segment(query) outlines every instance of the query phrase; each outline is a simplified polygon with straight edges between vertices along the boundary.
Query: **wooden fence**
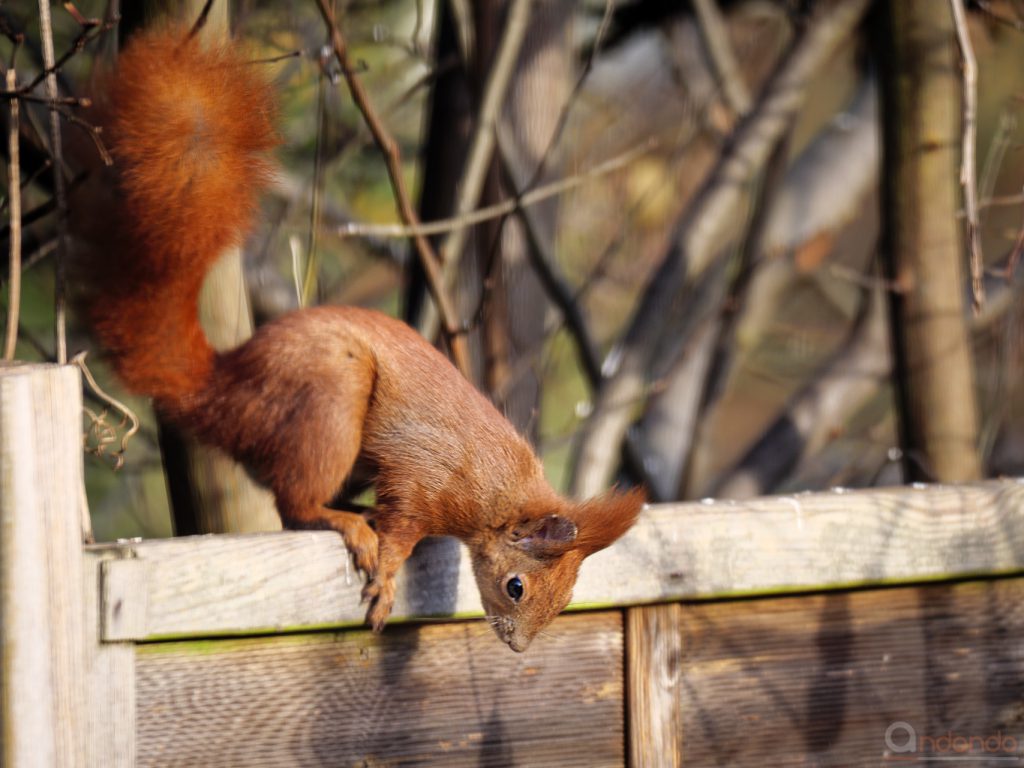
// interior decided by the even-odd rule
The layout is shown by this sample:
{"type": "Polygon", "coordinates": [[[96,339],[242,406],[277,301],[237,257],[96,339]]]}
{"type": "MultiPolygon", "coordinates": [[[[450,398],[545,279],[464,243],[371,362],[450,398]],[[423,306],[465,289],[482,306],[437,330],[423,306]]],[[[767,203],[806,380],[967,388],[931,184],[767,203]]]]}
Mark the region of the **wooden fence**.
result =
{"type": "Polygon", "coordinates": [[[712,502],[651,507],[623,541],[585,562],[573,606],[522,656],[505,649],[481,620],[478,598],[464,553],[449,540],[427,541],[401,574],[395,619],[379,638],[361,627],[360,584],[338,536],[325,532],[214,536],[80,546],[79,515],[82,508],[80,386],[74,368],[22,366],[0,371],[0,597],[4,766],[529,766],[894,765],[930,757],[969,757],[968,765],[1024,762],[1024,484],[1013,479],[963,487],[916,487],[767,498],[748,503],[712,502]]]}

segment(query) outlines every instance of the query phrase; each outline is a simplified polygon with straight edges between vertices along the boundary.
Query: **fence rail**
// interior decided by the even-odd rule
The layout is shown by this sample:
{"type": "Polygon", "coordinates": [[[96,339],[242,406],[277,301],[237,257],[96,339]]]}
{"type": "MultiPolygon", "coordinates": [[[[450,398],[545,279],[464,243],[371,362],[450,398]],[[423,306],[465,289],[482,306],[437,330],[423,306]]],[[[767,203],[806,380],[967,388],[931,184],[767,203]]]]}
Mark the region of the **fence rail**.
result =
{"type": "Polygon", "coordinates": [[[439,758],[453,765],[699,765],[724,759],[734,765],[815,761],[850,765],[850,752],[881,759],[885,719],[919,717],[923,728],[950,722],[1000,727],[1024,741],[1024,661],[1011,650],[1024,624],[1020,603],[1024,569],[1024,482],[1007,480],[964,486],[921,486],[650,507],[623,540],[584,563],[573,606],[590,612],[560,618],[524,657],[503,650],[483,622],[451,622],[482,612],[465,553],[448,540],[425,542],[401,573],[394,622],[379,639],[361,628],[360,581],[338,536],[328,532],[292,532],[123,542],[83,547],[78,544],[81,474],[79,383],[74,369],[46,365],[0,369],[0,547],[4,764],[42,766],[408,764],[439,758]],[[782,752],[767,753],[722,738],[723,729],[743,726],[782,752]],[[964,671],[977,670],[992,680],[965,693],[959,680],[964,671]],[[788,724],[798,743],[775,739],[772,723],[788,724]],[[935,654],[959,654],[960,669],[935,654]],[[950,605],[968,620],[950,624],[950,605]]]}
{"type": "MultiPolygon", "coordinates": [[[[575,607],[620,606],[675,600],[757,595],[939,580],[1024,571],[1024,483],[1008,480],[965,486],[926,486],[800,494],[739,503],[717,502],[657,505],[644,511],[635,527],[615,546],[584,562],[574,596],[575,607]]],[[[86,548],[89,557],[102,557],[103,639],[140,641],[178,637],[260,633],[312,626],[349,626],[362,623],[361,578],[352,568],[341,538],[330,532],[288,532],[266,534],[220,535],[122,543],[86,548]]],[[[466,550],[432,542],[410,560],[401,574],[393,620],[479,616],[482,612],[466,550]]]]}

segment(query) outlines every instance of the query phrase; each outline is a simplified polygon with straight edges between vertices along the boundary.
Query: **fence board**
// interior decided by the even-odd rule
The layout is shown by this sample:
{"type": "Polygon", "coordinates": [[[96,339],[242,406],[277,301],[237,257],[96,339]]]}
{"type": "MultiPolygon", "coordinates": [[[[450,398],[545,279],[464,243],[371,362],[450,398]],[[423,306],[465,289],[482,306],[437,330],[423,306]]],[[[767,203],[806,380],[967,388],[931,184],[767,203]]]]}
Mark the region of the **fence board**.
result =
{"type": "Polygon", "coordinates": [[[619,611],[560,617],[524,656],[501,650],[482,622],[396,628],[380,638],[363,631],[227,640],[160,643],[138,646],[138,766],[150,768],[305,767],[351,765],[540,766],[620,766],[624,763],[622,633],[619,611]]]}
{"type": "MultiPolygon", "coordinates": [[[[919,750],[930,749],[923,737],[998,737],[1014,754],[977,752],[959,764],[989,765],[985,758],[1004,757],[1003,763],[1016,764],[1024,741],[1024,659],[1020,638],[1024,633],[1024,579],[1009,579],[955,584],[732,602],[684,605],[681,623],[684,655],[679,686],[683,734],[683,764],[706,766],[833,766],[926,764],[921,757],[966,757],[944,749],[942,741],[928,754],[888,750],[884,736],[892,723],[904,722],[916,731],[919,750]]],[[[908,730],[899,725],[891,738],[898,750],[908,743],[908,730]]]]}
{"type": "MultiPolygon", "coordinates": [[[[647,508],[636,526],[617,544],[585,561],[574,596],[577,606],[619,605],[681,599],[945,579],[991,573],[1012,573],[1024,569],[1024,484],[1014,480],[963,486],[928,486],[773,497],[738,503],[725,502],[664,505],[647,508]]],[[[183,636],[260,632],[314,625],[337,626],[361,623],[360,582],[338,537],[325,531],[198,537],[116,545],[121,561],[109,562],[104,583],[104,639],[139,640],[183,636]]],[[[401,574],[394,618],[480,614],[479,598],[464,551],[434,541],[431,555],[413,558],[401,574]]]]}
{"type": "Polygon", "coordinates": [[[0,746],[0,762],[8,768],[84,766],[85,680],[82,652],[86,636],[82,618],[81,395],[79,374],[75,367],[50,365],[7,365],[0,367],[0,627],[0,718],[3,737],[0,746]]]}
{"type": "Polygon", "coordinates": [[[85,741],[85,765],[106,768],[132,768],[136,765],[135,736],[135,645],[129,642],[101,642],[100,589],[102,559],[93,555],[85,558],[83,607],[85,631],[84,653],[87,694],[85,741]]]}
{"type": "Polygon", "coordinates": [[[679,624],[683,610],[677,602],[663,605],[641,606],[626,609],[627,675],[627,696],[630,727],[630,768],[675,768],[682,765],[682,719],[678,687],[681,677],[683,659],[682,636],[679,624]]]}

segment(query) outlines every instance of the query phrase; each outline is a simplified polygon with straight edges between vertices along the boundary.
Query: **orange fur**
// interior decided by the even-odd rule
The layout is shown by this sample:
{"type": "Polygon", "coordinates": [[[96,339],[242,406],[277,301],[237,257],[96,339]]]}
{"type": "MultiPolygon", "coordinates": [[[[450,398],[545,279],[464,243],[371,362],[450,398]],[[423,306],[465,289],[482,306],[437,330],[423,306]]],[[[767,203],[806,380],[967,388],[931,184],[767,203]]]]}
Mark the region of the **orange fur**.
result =
{"type": "Polygon", "coordinates": [[[266,152],[276,144],[274,95],[253,65],[231,47],[203,49],[180,28],[140,34],[126,49],[99,100],[105,138],[115,162],[114,172],[101,181],[114,187],[115,210],[107,210],[91,224],[93,246],[80,261],[80,273],[93,299],[87,303],[91,325],[125,384],[134,391],[172,400],[190,396],[209,374],[214,356],[197,321],[196,303],[204,274],[225,248],[238,244],[252,221],[260,194],[272,176],[266,152]]]}
{"type": "Polygon", "coordinates": [[[138,38],[126,49],[108,87],[105,128],[115,162],[115,206],[100,218],[79,215],[77,229],[86,246],[81,262],[85,310],[121,378],[132,390],[153,396],[161,415],[238,459],[273,492],[284,524],[297,528],[329,528],[339,531],[369,579],[363,594],[370,602],[368,620],[379,631],[391,610],[397,570],[419,540],[428,535],[456,535],[469,545],[483,602],[502,641],[520,651],[568,602],[583,557],[611,543],[633,523],[643,503],[643,494],[610,495],[581,504],[561,498],[546,483],[539,460],[513,428],[429,343],[407,326],[378,312],[350,307],[322,307],[292,313],[261,327],[247,343],[222,355],[213,352],[198,326],[196,301],[203,276],[223,248],[241,239],[271,171],[266,151],[276,142],[272,88],[233,49],[204,50],[173,28],[138,38]],[[377,506],[368,516],[327,507],[356,471],[368,471],[376,481],[377,506]],[[517,579],[525,591],[517,600],[510,596],[509,579],[517,579]]]}

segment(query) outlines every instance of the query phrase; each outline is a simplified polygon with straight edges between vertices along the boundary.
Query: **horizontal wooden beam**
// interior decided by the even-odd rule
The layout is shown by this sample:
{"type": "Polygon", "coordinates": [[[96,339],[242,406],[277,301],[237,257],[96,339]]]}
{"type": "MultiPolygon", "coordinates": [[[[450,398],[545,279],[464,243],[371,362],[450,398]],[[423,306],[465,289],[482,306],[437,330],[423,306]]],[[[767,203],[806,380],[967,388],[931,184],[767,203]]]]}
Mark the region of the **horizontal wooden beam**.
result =
{"type": "MultiPolygon", "coordinates": [[[[921,486],[803,494],[736,502],[708,502],[651,506],[621,542],[585,561],[573,599],[577,608],[915,582],[1024,571],[1024,481],[1009,480],[964,486],[921,486]]],[[[287,532],[126,542],[89,548],[92,556],[101,557],[103,634],[105,640],[148,640],[175,637],[257,633],[320,626],[343,626],[362,622],[361,583],[338,536],[328,532],[287,532]]],[[[394,619],[478,615],[482,610],[465,551],[446,540],[425,541],[400,574],[394,619]]]]}

